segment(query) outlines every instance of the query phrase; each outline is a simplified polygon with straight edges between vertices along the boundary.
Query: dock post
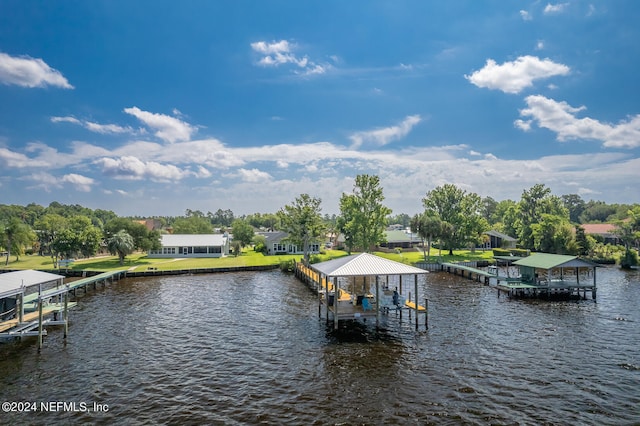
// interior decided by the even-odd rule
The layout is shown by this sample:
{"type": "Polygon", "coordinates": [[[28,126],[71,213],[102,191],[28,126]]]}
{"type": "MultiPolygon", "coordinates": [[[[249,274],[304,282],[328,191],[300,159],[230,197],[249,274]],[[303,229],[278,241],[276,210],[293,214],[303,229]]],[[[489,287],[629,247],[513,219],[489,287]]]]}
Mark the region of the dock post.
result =
{"type": "Polygon", "coordinates": [[[40,352],[42,348],[43,344],[43,301],[39,296],[38,298],[38,310],[39,314],[38,315],[39,319],[38,330],[38,352],[40,352]]]}
{"type": "Polygon", "coordinates": [[[21,324],[25,321],[23,320],[24,314],[24,292],[19,295],[18,318],[19,324],[21,324]]]}
{"type": "Polygon", "coordinates": [[[427,329],[429,328],[428,324],[428,319],[429,311],[428,302],[428,298],[425,298],[425,329],[429,330],[427,329]]]}
{"type": "Polygon", "coordinates": [[[339,290],[337,277],[334,277],[334,286],[333,284],[334,292],[334,328],[336,331],[339,327],[339,319],[338,315],[339,315],[338,309],[340,293],[339,290]]]}
{"type": "Polygon", "coordinates": [[[415,326],[416,330],[418,329],[419,325],[419,317],[418,312],[419,314],[419,308],[418,287],[418,276],[416,273],[414,276],[415,297],[415,326]]]}
{"type": "Polygon", "coordinates": [[[63,313],[64,327],[64,331],[63,338],[66,339],[68,334],[68,305],[69,293],[67,290],[64,295],[64,309],[63,313]]]}
{"type": "Polygon", "coordinates": [[[375,279],[376,285],[376,300],[375,304],[376,310],[376,329],[378,329],[380,320],[380,312],[379,305],[380,301],[379,294],[379,277],[377,274],[375,279]]]}

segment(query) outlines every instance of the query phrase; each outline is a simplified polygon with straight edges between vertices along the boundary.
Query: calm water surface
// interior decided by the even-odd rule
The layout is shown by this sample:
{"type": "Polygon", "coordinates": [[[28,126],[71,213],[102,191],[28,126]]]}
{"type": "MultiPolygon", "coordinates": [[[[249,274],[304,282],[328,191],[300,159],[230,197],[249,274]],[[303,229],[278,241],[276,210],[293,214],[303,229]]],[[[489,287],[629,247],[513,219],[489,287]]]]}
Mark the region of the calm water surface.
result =
{"type": "Polygon", "coordinates": [[[398,322],[394,313],[379,332],[370,324],[334,334],[318,316],[317,300],[310,290],[292,276],[276,272],[126,279],[80,297],[78,307],[71,312],[70,333],[65,345],[60,329],[52,328],[39,355],[34,340],[0,346],[0,401],[65,402],[108,405],[108,412],[62,411],[45,413],[0,413],[1,424],[281,424],[301,425],[350,424],[570,424],[597,425],[640,424],[640,277],[638,272],[625,273],[615,268],[598,269],[598,301],[556,302],[498,298],[496,289],[452,275],[432,273],[424,286],[430,300],[429,330],[414,331],[414,322],[398,322]]]}

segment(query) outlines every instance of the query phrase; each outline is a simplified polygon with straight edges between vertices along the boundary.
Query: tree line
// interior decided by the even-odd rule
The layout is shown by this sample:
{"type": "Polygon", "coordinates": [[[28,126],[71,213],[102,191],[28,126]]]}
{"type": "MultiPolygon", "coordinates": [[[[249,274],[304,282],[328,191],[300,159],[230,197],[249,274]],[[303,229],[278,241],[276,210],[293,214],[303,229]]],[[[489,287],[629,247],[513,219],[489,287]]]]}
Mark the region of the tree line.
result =
{"type": "MultiPolygon", "coordinates": [[[[497,201],[490,197],[483,198],[449,183],[426,192],[422,200],[423,211],[413,216],[402,213],[394,215],[391,209],[384,205],[384,195],[378,175],[356,175],[352,192],[341,194],[339,215],[322,214],[322,200],[303,193],[274,213],[256,213],[237,217],[230,209],[218,209],[214,212],[187,209],[184,216],[173,217],[165,216],[153,218],[160,228],[179,234],[198,234],[231,231],[234,237],[234,252],[239,253],[242,247],[251,244],[264,248],[264,238],[256,236],[255,229],[287,231],[290,242],[302,248],[308,261],[310,244],[325,240],[326,235],[341,235],[347,251],[369,251],[384,241],[386,226],[398,223],[422,237],[426,257],[433,243],[446,250],[480,246],[485,242],[485,231],[493,229],[516,238],[522,249],[562,254],[574,254],[605,258],[611,250],[594,236],[586,235],[580,225],[586,223],[615,223],[617,235],[624,249],[623,260],[626,264],[636,264],[638,242],[640,238],[640,204],[609,204],[599,201],[585,201],[577,194],[556,196],[542,183],[522,191],[521,199],[497,201]]],[[[136,220],[143,217],[119,217],[111,211],[53,202],[46,208],[33,203],[26,206],[0,205],[0,246],[8,257],[12,253],[18,256],[28,251],[54,257],[91,256],[103,249],[124,258],[130,251],[157,249],[161,246],[159,229],[150,230],[136,220]]]]}

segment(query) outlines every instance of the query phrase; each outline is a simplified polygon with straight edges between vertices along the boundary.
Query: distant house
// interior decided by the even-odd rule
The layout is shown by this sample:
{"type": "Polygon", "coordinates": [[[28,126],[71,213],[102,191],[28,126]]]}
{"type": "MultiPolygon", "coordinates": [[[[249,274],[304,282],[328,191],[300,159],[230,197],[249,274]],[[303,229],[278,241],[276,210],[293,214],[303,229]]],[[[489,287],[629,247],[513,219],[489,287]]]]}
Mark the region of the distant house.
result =
{"type": "Polygon", "coordinates": [[[145,226],[149,231],[158,230],[162,229],[162,222],[158,219],[146,219],[142,220],[136,220],[135,222],[139,223],[145,226]]]}
{"type": "Polygon", "coordinates": [[[399,248],[408,249],[419,245],[422,241],[414,234],[408,233],[404,231],[400,230],[386,230],[385,233],[386,242],[380,244],[380,247],[391,249],[399,248]]]}
{"type": "Polygon", "coordinates": [[[605,244],[619,244],[620,242],[619,237],[615,234],[615,230],[617,229],[616,225],[605,223],[601,224],[585,224],[579,225],[585,230],[585,234],[595,236],[600,239],[602,239],[605,244]]]}
{"type": "MultiPolygon", "coordinates": [[[[275,231],[273,232],[261,232],[257,233],[264,236],[266,240],[267,255],[288,254],[303,254],[304,251],[303,247],[299,247],[295,244],[288,240],[289,234],[283,231],[275,231]]],[[[316,254],[320,252],[320,242],[316,241],[309,244],[309,253],[316,254]]]]}
{"type": "Polygon", "coordinates": [[[229,252],[230,243],[228,234],[165,234],[161,235],[162,248],[158,250],[150,250],[147,257],[154,258],[170,258],[181,257],[204,258],[217,258],[227,256],[229,252]]]}
{"type": "Polygon", "coordinates": [[[516,248],[517,241],[518,240],[510,236],[502,233],[495,230],[489,230],[483,234],[488,236],[488,240],[482,247],[487,249],[502,248],[508,249],[509,248],[516,248]]]}

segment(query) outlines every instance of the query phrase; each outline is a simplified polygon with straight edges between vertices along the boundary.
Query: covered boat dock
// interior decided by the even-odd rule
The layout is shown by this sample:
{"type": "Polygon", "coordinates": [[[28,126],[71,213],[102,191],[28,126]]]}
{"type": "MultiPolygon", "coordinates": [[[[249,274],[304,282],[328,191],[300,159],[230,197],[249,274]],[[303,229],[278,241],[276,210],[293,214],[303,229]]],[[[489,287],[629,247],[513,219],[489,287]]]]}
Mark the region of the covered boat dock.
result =
{"type": "Polygon", "coordinates": [[[68,333],[68,310],[78,304],[70,299],[70,294],[81,288],[86,292],[88,286],[101,281],[105,283],[109,280],[117,279],[125,275],[125,271],[112,271],[85,278],[68,283],[64,283],[65,276],[47,272],[32,270],[22,270],[4,273],[0,273],[0,339],[9,339],[33,336],[38,336],[38,349],[41,349],[46,332],[45,325],[64,325],[64,338],[68,333]]]}
{"type": "Polygon", "coordinates": [[[402,311],[408,311],[410,316],[415,312],[415,327],[419,327],[419,314],[425,314],[425,327],[428,327],[427,314],[427,298],[424,299],[424,305],[420,305],[419,284],[420,277],[424,280],[428,271],[367,253],[361,253],[306,266],[302,264],[296,265],[296,274],[310,284],[318,293],[318,313],[321,317],[323,306],[327,322],[332,319],[336,330],[340,321],[374,318],[378,326],[382,314],[395,310],[402,316],[402,311]]]}
{"type": "Polygon", "coordinates": [[[570,255],[560,255],[544,253],[534,253],[529,256],[513,262],[520,270],[520,279],[516,282],[508,282],[497,286],[499,292],[503,291],[511,295],[520,296],[551,297],[555,296],[564,297],[582,297],[586,299],[587,292],[591,291],[592,299],[596,299],[597,286],[596,281],[596,264],[570,255]]]}

